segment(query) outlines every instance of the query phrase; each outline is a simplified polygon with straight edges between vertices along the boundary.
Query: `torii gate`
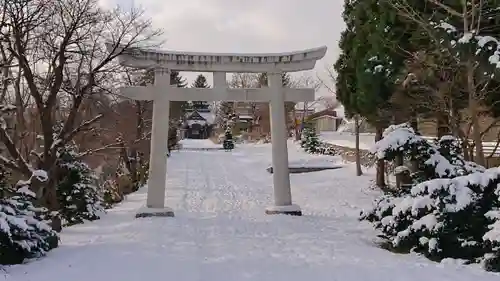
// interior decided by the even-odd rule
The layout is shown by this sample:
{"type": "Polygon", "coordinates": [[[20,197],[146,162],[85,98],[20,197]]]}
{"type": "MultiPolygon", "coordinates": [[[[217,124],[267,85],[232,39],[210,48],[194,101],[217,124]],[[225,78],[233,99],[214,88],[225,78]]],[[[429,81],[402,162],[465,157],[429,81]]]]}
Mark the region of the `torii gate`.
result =
{"type": "Polygon", "coordinates": [[[120,64],[129,67],[147,69],[155,68],[155,79],[154,85],[121,88],[121,95],[136,100],[153,100],[153,111],[148,189],[146,206],[137,213],[136,217],[165,216],[174,217],[173,210],[165,206],[166,175],[167,165],[166,157],[167,149],[169,110],[169,101],[188,101],[192,100],[219,101],[235,101],[270,102],[273,179],[274,191],[274,206],[266,208],[266,214],[274,214],[303,215],[300,207],[292,203],[288,163],[287,137],[284,101],[298,102],[314,101],[315,89],[303,89],[283,88],[281,78],[283,72],[294,72],[313,69],[317,60],[323,58],[327,50],[326,46],[312,49],[285,53],[263,54],[247,54],[199,53],[179,52],[132,48],[124,50],[118,57],[120,64]],[[186,71],[213,72],[214,87],[206,89],[196,88],[178,88],[170,84],[170,71],[186,71]],[[250,73],[268,73],[268,87],[251,89],[231,89],[227,87],[226,74],[235,72],[250,73]]]}

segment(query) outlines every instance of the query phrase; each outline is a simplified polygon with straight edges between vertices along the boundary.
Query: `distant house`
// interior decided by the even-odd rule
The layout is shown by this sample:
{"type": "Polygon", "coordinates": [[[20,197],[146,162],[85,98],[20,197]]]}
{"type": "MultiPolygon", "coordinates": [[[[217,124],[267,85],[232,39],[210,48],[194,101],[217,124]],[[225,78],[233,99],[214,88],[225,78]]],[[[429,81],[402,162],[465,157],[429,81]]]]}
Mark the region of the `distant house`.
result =
{"type": "Polygon", "coordinates": [[[214,126],[215,116],[211,111],[207,109],[206,110],[199,109],[187,113],[184,120],[185,120],[183,125],[181,129],[181,133],[184,138],[199,139],[207,139],[212,135],[212,131],[214,126]]]}
{"type": "Polygon", "coordinates": [[[337,112],[335,110],[327,109],[312,114],[307,116],[307,122],[314,124],[317,132],[337,131],[341,123],[343,118],[337,116],[337,112]]]}
{"type": "Polygon", "coordinates": [[[256,115],[259,110],[260,103],[238,102],[234,102],[233,105],[234,114],[236,115],[235,125],[234,130],[237,132],[249,132],[255,130],[259,127],[259,116],[256,115]]]}

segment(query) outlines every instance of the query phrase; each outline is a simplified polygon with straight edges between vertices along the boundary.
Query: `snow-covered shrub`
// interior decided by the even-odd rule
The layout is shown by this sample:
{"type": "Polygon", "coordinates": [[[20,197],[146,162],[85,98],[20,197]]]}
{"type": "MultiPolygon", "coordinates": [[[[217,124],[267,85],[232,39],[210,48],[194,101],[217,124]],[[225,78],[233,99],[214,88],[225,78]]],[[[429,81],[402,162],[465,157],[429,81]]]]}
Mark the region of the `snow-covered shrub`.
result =
{"type": "MultiPolygon", "coordinates": [[[[361,219],[372,222],[381,232],[381,236],[390,248],[399,251],[413,251],[421,253],[432,259],[455,258],[463,259],[473,262],[483,262],[488,270],[500,271],[500,239],[498,222],[500,203],[499,197],[500,175],[500,168],[485,169],[477,164],[464,161],[461,155],[459,143],[452,137],[447,136],[433,144],[418,136],[408,125],[398,125],[389,127],[384,134],[384,138],[375,144],[374,152],[379,159],[393,161],[398,154],[416,163],[418,171],[412,175],[413,185],[406,191],[391,195],[385,195],[378,199],[373,209],[362,212],[361,219]]],[[[401,165],[395,170],[404,170],[401,165]]]]}
{"type": "MultiPolygon", "coordinates": [[[[492,253],[489,253],[484,256],[484,266],[487,270],[496,271],[500,271],[500,207],[497,207],[486,213],[485,215],[489,223],[488,227],[488,231],[484,234],[483,239],[488,245],[492,249],[492,253]]],[[[495,193],[499,202],[500,200],[500,185],[497,186],[495,193]]]]}
{"type": "Polygon", "coordinates": [[[105,209],[109,209],[113,207],[114,204],[120,203],[124,199],[124,195],[121,191],[119,187],[116,179],[108,179],[103,182],[103,206],[105,209]]]}
{"type": "Polygon", "coordinates": [[[60,206],[61,206],[60,213],[65,225],[72,225],[94,220],[99,219],[103,209],[103,201],[99,193],[97,185],[97,178],[93,170],[85,163],[78,159],[78,155],[73,146],[66,146],[59,151],[59,158],[57,163],[58,171],[57,194],[60,206]]]}
{"type": "Polygon", "coordinates": [[[378,200],[374,209],[362,213],[361,218],[371,222],[382,232],[381,236],[395,249],[402,251],[415,251],[437,260],[449,257],[464,259],[474,262],[486,257],[490,260],[498,257],[498,233],[497,223],[491,219],[500,206],[499,198],[497,194],[500,181],[500,168],[494,168],[481,172],[476,172],[468,175],[452,178],[434,179],[412,186],[410,194],[399,197],[385,196],[378,200]]]}
{"type": "MultiPolygon", "coordinates": [[[[41,257],[48,251],[58,246],[58,238],[57,234],[46,222],[42,220],[41,216],[46,210],[34,207],[33,202],[36,198],[36,194],[29,189],[32,180],[28,181],[20,181],[13,192],[13,196],[0,198],[0,264],[16,264],[21,263],[28,259],[41,257]]],[[[43,182],[47,180],[47,174],[43,171],[35,171],[32,177],[37,177],[37,180],[43,182]]],[[[6,182],[6,174],[3,168],[0,172],[0,185],[4,191],[7,189],[6,182]]]]}
{"type": "Polygon", "coordinates": [[[371,152],[374,153],[377,159],[382,159],[386,161],[393,161],[399,156],[403,156],[405,160],[412,161],[416,166],[416,171],[412,176],[415,183],[437,178],[452,178],[458,176],[466,175],[473,172],[484,171],[484,167],[480,166],[475,163],[463,160],[461,149],[457,140],[451,136],[444,136],[435,144],[431,143],[421,136],[416,134],[411,126],[405,123],[397,125],[393,125],[387,128],[383,134],[383,138],[372,147],[371,152]]]}
{"type": "Polygon", "coordinates": [[[318,151],[320,147],[320,142],[315,129],[313,129],[315,128],[310,126],[303,129],[302,134],[301,142],[301,146],[306,152],[311,153],[318,153],[318,151]]]}

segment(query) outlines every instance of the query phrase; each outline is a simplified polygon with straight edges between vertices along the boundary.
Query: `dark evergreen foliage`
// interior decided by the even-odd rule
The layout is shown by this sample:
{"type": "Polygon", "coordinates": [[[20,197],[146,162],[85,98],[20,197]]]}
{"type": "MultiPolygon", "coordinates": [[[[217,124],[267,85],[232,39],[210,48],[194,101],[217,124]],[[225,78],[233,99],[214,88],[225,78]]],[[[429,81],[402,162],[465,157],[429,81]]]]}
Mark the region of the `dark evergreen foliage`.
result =
{"type": "Polygon", "coordinates": [[[59,151],[59,158],[57,163],[58,171],[58,176],[57,195],[61,208],[59,212],[65,225],[72,225],[99,219],[100,215],[103,211],[103,200],[99,192],[97,180],[93,170],[85,163],[78,158],[76,147],[67,145],[59,151]]]}
{"type": "Polygon", "coordinates": [[[230,150],[234,149],[234,143],[232,133],[230,129],[228,128],[225,132],[225,137],[223,141],[223,148],[226,150],[230,150]]]}

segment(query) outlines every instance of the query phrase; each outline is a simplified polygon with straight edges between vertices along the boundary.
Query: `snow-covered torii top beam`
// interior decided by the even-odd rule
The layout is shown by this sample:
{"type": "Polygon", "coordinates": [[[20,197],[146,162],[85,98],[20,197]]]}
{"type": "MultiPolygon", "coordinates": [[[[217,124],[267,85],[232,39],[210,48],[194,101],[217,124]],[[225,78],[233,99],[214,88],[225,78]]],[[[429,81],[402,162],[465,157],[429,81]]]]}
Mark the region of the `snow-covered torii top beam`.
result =
{"type": "MultiPolygon", "coordinates": [[[[129,48],[124,50],[118,57],[120,64],[124,66],[136,68],[163,68],[178,71],[222,72],[244,72],[248,73],[267,72],[273,73],[288,72],[294,72],[313,69],[315,67],[316,61],[321,59],[325,56],[327,49],[326,45],[321,47],[299,51],[276,53],[263,53],[259,54],[251,53],[211,53],[189,52],[167,51],[143,48],[129,48]]],[[[108,50],[112,46],[108,46],[108,50]]]]}

